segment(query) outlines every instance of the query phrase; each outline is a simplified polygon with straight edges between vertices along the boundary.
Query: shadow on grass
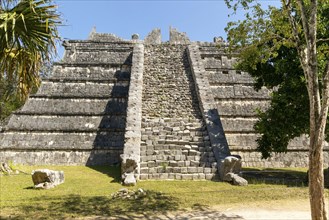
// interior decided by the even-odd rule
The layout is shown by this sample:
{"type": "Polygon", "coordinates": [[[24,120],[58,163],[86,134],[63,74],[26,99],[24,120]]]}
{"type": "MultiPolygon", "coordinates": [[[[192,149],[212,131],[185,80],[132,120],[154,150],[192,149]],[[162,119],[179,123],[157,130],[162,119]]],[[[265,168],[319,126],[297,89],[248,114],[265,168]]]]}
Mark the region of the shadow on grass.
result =
{"type": "Polygon", "coordinates": [[[247,179],[250,184],[272,184],[285,185],[289,187],[303,187],[307,186],[307,172],[305,171],[301,171],[282,169],[275,169],[269,168],[265,169],[249,168],[243,168],[241,175],[243,178],[247,179]]]}
{"type": "Polygon", "coordinates": [[[88,168],[92,169],[101,173],[105,174],[114,179],[110,182],[121,183],[121,167],[117,165],[113,166],[88,166],[88,168]]]}
{"type": "Polygon", "coordinates": [[[79,195],[71,195],[63,197],[42,197],[36,198],[28,204],[17,207],[15,216],[0,216],[1,219],[58,219],[99,216],[100,217],[108,217],[125,216],[125,219],[135,219],[137,215],[145,216],[153,212],[159,212],[164,214],[170,211],[178,210],[179,206],[178,199],[174,197],[163,194],[153,191],[146,191],[146,195],[141,197],[132,199],[114,198],[107,196],[82,197],[79,195]]]}

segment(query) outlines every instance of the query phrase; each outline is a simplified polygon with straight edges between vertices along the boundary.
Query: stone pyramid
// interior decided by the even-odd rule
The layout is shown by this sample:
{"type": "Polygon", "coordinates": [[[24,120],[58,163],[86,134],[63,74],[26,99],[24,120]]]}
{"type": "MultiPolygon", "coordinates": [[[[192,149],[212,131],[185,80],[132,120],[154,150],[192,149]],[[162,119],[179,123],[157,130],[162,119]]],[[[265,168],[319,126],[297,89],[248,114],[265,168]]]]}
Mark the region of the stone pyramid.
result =
{"type": "MultiPolygon", "coordinates": [[[[93,32],[88,40],[72,40],[64,42],[65,54],[62,61],[54,64],[52,77],[44,79],[40,88],[35,95],[31,95],[23,108],[13,114],[6,128],[0,135],[0,160],[23,164],[102,165],[111,165],[121,163],[122,173],[138,179],[216,179],[223,158],[231,154],[241,154],[244,166],[265,167],[307,166],[307,137],[298,138],[292,141],[286,154],[279,154],[268,160],[262,160],[256,149],[256,140],[259,136],[252,127],[257,120],[256,108],[267,109],[270,99],[270,91],[263,89],[257,92],[253,88],[253,79],[246,73],[234,69],[235,57],[225,52],[225,42],[220,38],[215,38],[213,43],[207,42],[191,42],[186,34],[171,28],[169,42],[162,42],[160,29],[155,29],[143,40],[139,40],[137,34],[133,35],[131,40],[124,40],[112,34],[102,34],[93,32]]],[[[329,160],[328,152],[325,156],[325,161],[329,160]]],[[[329,152],[328,145],[324,151],[329,152]]]]}

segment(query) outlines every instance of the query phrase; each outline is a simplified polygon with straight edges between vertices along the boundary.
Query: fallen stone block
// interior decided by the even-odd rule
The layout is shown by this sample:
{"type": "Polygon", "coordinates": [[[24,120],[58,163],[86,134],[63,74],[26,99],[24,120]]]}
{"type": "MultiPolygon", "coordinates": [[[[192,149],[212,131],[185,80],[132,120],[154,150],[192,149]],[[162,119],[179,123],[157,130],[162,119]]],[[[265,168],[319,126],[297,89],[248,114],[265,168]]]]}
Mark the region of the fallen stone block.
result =
{"type": "Polygon", "coordinates": [[[248,185],[248,181],[236,174],[232,173],[227,173],[223,179],[223,181],[229,182],[233,184],[233,185],[244,186],[248,185]]]}
{"type": "Polygon", "coordinates": [[[40,170],[36,170],[32,171],[32,179],[35,188],[49,189],[54,187],[60,184],[64,183],[64,172],[62,171],[55,171],[47,169],[38,169],[40,170]]]}

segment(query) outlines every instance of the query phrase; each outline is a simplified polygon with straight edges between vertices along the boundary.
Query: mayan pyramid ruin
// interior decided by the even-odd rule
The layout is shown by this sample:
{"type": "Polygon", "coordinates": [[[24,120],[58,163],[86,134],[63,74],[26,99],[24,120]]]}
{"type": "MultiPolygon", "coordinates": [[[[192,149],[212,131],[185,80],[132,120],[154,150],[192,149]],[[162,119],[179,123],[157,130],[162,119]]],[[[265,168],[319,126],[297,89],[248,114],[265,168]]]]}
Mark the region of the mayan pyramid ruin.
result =
{"type": "MultiPolygon", "coordinates": [[[[265,89],[256,92],[253,88],[253,79],[245,72],[238,71],[233,68],[236,59],[224,50],[226,45],[221,38],[215,38],[213,42],[191,42],[186,34],[171,28],[169,42],[162,42],[160,29],[155,29],[142,41],[135,33],[130,40],[124,40],[112,34],[103,34],[92,32],[88,40],[70,40],[64,42],[65,52],[62,61],[54,64],[52,77],[43,80],[41,86],[36,94],[30,96],[24,107],[12,115],[7,126],[0,134],[0,161],[9,161],[20,164],[91,165],[106,165],[121,164],[124,169],[135,173],[139,179],[211,179],[218,175],[218,167],[221,160],[229,155],[241,155],[244,166],[259,167],[306,167],[308,162],[308,144],[306,136],[291,141],[287,154],[277,154],[266,160],[261,159],[260,153],[256,152],[256,140],[259,135],[254,131],[253,126],[257,119],[255,108],[266,109],[270,99],[270,92],[265,89]]],[[[328,155],[329,147],[325,146],[325,163],[329,161],[328,155]]]]}

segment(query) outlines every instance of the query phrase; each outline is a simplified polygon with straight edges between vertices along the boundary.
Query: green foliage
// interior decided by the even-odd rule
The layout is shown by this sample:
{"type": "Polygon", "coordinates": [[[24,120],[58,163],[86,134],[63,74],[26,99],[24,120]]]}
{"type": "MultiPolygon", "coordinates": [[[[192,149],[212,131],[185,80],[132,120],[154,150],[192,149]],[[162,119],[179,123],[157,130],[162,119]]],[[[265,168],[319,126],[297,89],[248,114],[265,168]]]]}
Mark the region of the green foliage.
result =
{"type": "Polygon", "coordinates": [[[21,107],[24,103],[16,92],[15,83],[8,81],[2,80],[4,81],[0,81],[0,123],[8,117],[12,112],[21,107]]]}
{"type": "Polygon", "coordinates": [[[238,67],[247,71],[256,79],[255,88],[260,89],[263,85],[270,89],[273,89],[270,107],[264,112],[260,111],[258,112],[259,118],[258,122],[254,125],[255,130],[263,135],[257,140],[258,146],[257,150],[261,152],[263,157],[266,158],[270,157],[270,152],[286,152],[289,141],[294,138],[309,132],[309,125],[308,121],[309,115],[309,104],[308,95],[303,76],[303,72],[300,67],[296,52],[294,49],[281,46],[277,52],[277,56],[270,59],[266,62],[260,62],[256,64],[256,68],[252,68],[245,63],[240,63],[238,67]]]}
{"type": "Polygon", "coordinates": [[[33,87],[38,87],[40,83],[39,75],[39,71],[42,64],[51,60],[52,56],[56,49],[56,42],[59,38],[57,28],[60,23],[59,15],[56,11],[56,6],[51,3],[51,0],[22,0],[18,1],[1,1],[0,6],[0,81],[6,81],[12,83],[21,99],[25,100],[33,87]]]}
{"type": "Polygon", "coordinates": [[[262,158],[269,158],[271,152],[286,152],[288,143],[292,139],[308,132],[309,128],[309,108],[308,97],[305,85],[304,85],[298,78],[292,81],[286,81],[280,85],[277,91],[273,92],[271,103],[269,108],[264,112],[259,112],[259,119],[254,127],[256,131],[263,135],[257,139],[258,146],[257,150],[262,153],[262,158]]]}
{"type": "MultiPolygon", "coordinates": [[[[233,51],[238,51],[239,61],[237,65],[238,69],[249,72],[256,79],[255,88],[259,89],[263,86],[273,90],[270,106],[265,112],[259,111],[259,119],[255,126],[255,130],[261,134],[261,137],[257,140],[258,148],[264,158],[270,157],[272,152],[286,152],[289,141],[294,138],[310,132],[309,111],[310,113],[309,100],[305,76],[297,50],[298,47],[305,47],[306,42],[300,41],[304,44],[297,44],[296,38],[303,39],[304,32],[300,12],[296,6],[296,0],[289,1],[289,7],[292,7],[293,14],[290,14],[297,24],[297,36],[295,35],[289,22],[289,13],[285,7],[279,9],[271,6],[266,9],[264,9],[254,1],[248,0],[226,0],[227,5],[235,11],[242,6],[246,11],[246,16],[245,20],[234,22],[230,22],[226,28],[230,45],[229,49],[233,51]]],[[[318,20],[318,35],[319,39],[317,45],[318,74],[320,78],[325,70],[325,65],[328,59],[328,42],[329,34],[327,28],[329,25],[329,4],[325,1],[319,1],[318,20]]],[[[305,1],[305,7],[309,7],[307,1],[305,1]]]]}

